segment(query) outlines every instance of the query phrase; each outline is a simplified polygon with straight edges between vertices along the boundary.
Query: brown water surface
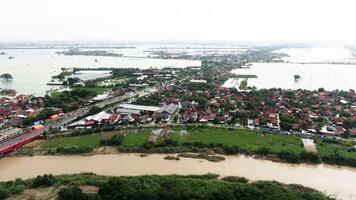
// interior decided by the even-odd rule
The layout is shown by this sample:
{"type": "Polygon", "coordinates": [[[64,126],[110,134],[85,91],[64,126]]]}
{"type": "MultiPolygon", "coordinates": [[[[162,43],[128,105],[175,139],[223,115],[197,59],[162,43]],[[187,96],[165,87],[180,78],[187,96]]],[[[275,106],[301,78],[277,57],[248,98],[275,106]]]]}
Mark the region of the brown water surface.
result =
{"type": "Polygon", "coordinates": [[[0,181],[11,180],[18,178],[26,179],[47,173],[51,173],[55,175],[64,174],[70,174],[84,172],[92,172],[101,175],[115,176],[130,175],[128,176],[159,174],[159,175],[176,174],[186,175],[191,174],[198,174],[215,173],[224,176],[242,176],[254,181],[257,180],[274,180],[289,184],[293,183],[299,184],[319,190],[342,199],[356,199],[356,169],[345,167],[337,167],[329,165],[294,165],[274,162],[266,160],[262,160],[241,156],[228,156],[225,161],[216,163],[197,159],[183,158],[179,161],[162,159],[167,155],[161,154],[151,154],[146,157],[141,157],[136,154],[115,154],[111,155],[75,156],[45,156],[23,157],[14,157],[4,158],[0,160],[0,181]]]}

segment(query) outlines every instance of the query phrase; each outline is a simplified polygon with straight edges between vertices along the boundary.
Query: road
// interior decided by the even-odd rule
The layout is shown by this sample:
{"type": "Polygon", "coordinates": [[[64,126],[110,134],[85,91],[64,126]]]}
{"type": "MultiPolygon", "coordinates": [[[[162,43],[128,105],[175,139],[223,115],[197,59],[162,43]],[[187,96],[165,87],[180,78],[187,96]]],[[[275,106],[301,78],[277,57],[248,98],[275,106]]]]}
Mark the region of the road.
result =
{"type": "Polygon", "coordinates": [[[88,106],[83,107],[71,112],[66,113],[58,120],[49,122],[44,124],[44,128],[40,130],[32,130],[25,132],[21,135],[17,137],[7,141],[0,144],[0,153],[4,149],[14,146],[21,142],[40,135],[50,130],[50,128],[56,128],[69,123],[75,120],[88,114],[88,113],[93,106],[96,106],[100,108],[103,108],[109,105],[113,105],[105,109],[108,110],[115,107],[117,103],[122,103],[123,101],[127,101],[136,97],[140,95],[140,97],[149,95],[153,93],[155,88],[151,87],[143,90],[136,91],[136,92],[130,95],[124,96],[120,96],[116,97],[88,106]]]}

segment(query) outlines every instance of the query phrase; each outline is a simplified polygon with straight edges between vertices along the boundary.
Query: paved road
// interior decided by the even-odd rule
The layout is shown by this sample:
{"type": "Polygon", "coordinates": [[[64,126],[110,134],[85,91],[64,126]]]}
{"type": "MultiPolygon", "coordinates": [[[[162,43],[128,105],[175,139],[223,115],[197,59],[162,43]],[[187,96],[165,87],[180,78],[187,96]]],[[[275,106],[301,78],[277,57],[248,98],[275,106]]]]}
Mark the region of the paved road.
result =
{"type": "Polygon", "coordinates": [[[40,130],[31,130],[15,138],[0,144],[0,150],[14,145],[29,138],[39,135],[43,134],[44,132],[48,132],[50,128],[56,128],[60,126],[65,125],[79,118],[80,117],[85,116],[93,106],[96,106],[102,108],[108,105],[114,104],[111,106],[106,110],[113,108],[117,104],[131,99],[137,96],[146,96],[152,94],[153,88],[154,87],[138,91],[131,95],[114,97],[105,101],[99,102],[95,104],[88,106],[83,107],[74,111],[67,113],[58,120],[49,122],[45,124],[44,123],[44,128],[40,130]]]}

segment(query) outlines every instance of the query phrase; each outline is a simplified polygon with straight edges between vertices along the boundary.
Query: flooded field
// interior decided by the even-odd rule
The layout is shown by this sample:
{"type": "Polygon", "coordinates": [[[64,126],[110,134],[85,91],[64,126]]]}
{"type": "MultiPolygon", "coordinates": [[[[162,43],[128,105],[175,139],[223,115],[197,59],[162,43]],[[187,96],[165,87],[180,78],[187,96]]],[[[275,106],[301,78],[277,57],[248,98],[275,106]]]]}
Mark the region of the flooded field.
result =
{"type": "MultiPolygon", "coordinates": [[[[0,55],[0,74],[9,73],[13,76],[13,81],[0,81],[0,88],[14,89],[21,94],[45,95],[43,94],[52,87],[45,85],[50,81],[52,76],[58,74],[58,73],[62,67],[93,68],[140,68],[142,69],[154,67],[152,68],[176,67],[181,68],[191,66],[200,66],[200,61],[165,59],[158,59],[139,57],[116,57],[82,56],[69,56],[59,55],[54,52],[63,51],[63,49],[0,49],[0,53],[5,51],[6,55],[0,55]],[[9,59],[10,56],[15,58],[13,59],[9,59]]],[[[123,49],[116,53],[123,53],[129,56],[146,56],[144,55],[138,54],[138,49],[128,50],[123,49]]]]}
{"type": "MultiPolygon", "coordinates": [[[[253,65],[246,69],[236,69],[231,72],[238,74],[257,75],[258,78],[252,78],[248,79],[248,86],[256,86],[258,89],[265,88],[302,89],[315,90],[322,88],[329,90],[333,90],[337,89],[342,90],[356,89],[356,80],[354,77],[356,73],[356,65],[328,64],[308,64],[286,63],[253,63],[253,65]],[[298,74],[301,78],[296,81],[293,76],[298,74]]],[[[224,84],[227,87],[236,87],[236,82],[230,80],[224,84]]]]}

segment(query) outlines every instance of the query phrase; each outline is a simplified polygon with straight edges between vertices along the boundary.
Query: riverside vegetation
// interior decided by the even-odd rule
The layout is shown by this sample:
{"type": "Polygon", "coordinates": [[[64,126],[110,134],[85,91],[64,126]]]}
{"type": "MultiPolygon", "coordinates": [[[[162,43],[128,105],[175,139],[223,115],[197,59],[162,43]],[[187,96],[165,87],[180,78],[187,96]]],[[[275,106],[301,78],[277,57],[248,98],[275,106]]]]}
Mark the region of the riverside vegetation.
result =
{"type": "Polygon", "coordinates": [[[298,185],[289,185],[283,184],[273,181],[265,181],[249,182],[247,179],[239,177],[225,177],[219,180],[216,174],[182,176],[178,175],[160,176],[116,177],[110,177],[100,176],[89,173],[82,174],[54,176],[50,175],[37,176],[36,178],[27,180],[17,179],[14,181],[0,182],[0,200],[7,199],[35,199],[42,189],[48,191],[41,197],[45,199],[52,197],[61,200],[116,200],[145,199],[149,200],[170,199],[176,200],[191,199],[232,200],[236,199],[247,200],[263,200],[267,199],[294,200],[300,199],[313,200],[320,200],[333,199],[315,190],[298,185]],[[90,192],[85,188],[93,188],[90,192]],[[31,191],[35,193],[27,192],[25,191],[31,191]]]}
{"type": "MultiPolygon", "coordinates": [[[[354,147],[355,143],[350,141],[335,140],[323,138],[315,138],[318,154],[310,153],[305,151],[300,137],[296,136],[256,132],[242,129],[220,128],[209,128],[202,126],[195,127],[189,126],[184,129],[189,133],[181,136],[180,132],[183,128],[181,127],[172,127],[168,137],[156,143],[147,142],[152,130],[151,128],[115,131],[111,130],[110,135],[106,134],[96,133],[87,130],[73,133],[72,136],[54,138],[47,140],[39,146],[38,150],[46,152],[50,154],[77,154],[90,153],[95,149],[101,146],[111,146],[115,147],[121,152],[158,153],[183,153],[187,152],[204,154],[213,152],[221,154],[231,155],[240,154],[252,155],[278,161],[293,163],[313,163],[315,164],[323,162],[333,164],[356,167],[356,152],[354,147]]],[[[35,154],[37,150],[23,148],[17,152],[24,154],[35,154]]],[[[208,157],[206,156],[200,155],[200,157],[208,157]]]]}

